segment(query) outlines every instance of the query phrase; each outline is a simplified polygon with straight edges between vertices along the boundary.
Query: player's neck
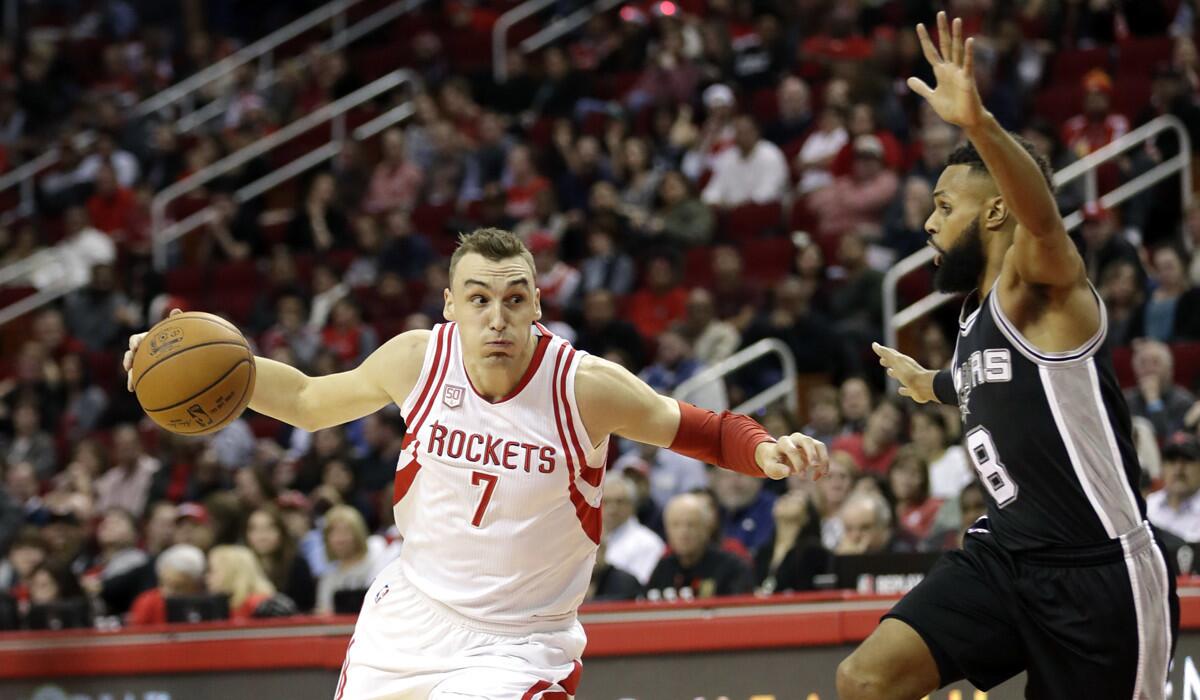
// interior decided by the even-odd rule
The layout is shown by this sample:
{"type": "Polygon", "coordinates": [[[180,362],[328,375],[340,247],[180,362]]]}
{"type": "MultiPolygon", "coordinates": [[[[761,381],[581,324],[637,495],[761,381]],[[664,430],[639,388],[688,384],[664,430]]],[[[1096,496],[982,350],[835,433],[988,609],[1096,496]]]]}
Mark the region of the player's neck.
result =
{"type": "Polygon", "coordinates": [[[488,367],[479,362],[473,362],[468,358],[464,358],[464,365],[472,386],[481,395],[490,401],[495,402],[509,395],[522,379],[531,364],[538,340],[530,333],[524,347],[515,361],[507,364],[488,367]]]}
{"type": "Polygon", "coordinates": [[[984,299],[992,289],[1001,273],[1008,245],[1000,246],[993,244],[989,249],[983,272],[979,280],[978,290],[980,299],[984,299]]]}

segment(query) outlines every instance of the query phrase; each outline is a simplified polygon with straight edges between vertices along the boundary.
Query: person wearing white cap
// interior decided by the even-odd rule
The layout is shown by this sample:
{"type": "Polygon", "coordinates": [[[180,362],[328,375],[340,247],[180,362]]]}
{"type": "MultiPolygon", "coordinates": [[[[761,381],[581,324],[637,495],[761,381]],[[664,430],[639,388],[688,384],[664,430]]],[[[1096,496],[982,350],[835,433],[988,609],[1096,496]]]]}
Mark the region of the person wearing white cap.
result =
{"type": "Polygon", "coordinates": [[[750,202],[759,203],[775,202],[781,199],[787,186],[789,175],[786,159],[779,147],[770,142],[760,138],[759,129],[753,118],[747,115],[740,115],[734,121],[736,147],[725,150],[715,158],[712,167],[713,176],[702,193],[702,199],[706,204],[732,207],[750,202]]]}
{"type": "Polygon", "coordinates": [[[733,145],[735,140],[733,121],[737,105],[735,96],[731,88],[726,85],[718,83],[709,86],[702,92],[702,100],[707,116],[700,133],[700,137],[685,154],[680,169],[691,181],[697,181],[705,173],[712,169],[718,156],[733,145]]]}
{"type": "Polygon", "coordinates": [[[871,134],[857,136],[853,142],[854,161],[851,175],[836,178],[832,184],[810,194],[808,200],[809,207],[816,216],[818,231],[823,235],[836,236],[855,230],[863,225],[876,225],[881,220],[883,211],[892,202],[899,188],[899,177],[884,164],[884,147],[879,138],[871,134]]]}

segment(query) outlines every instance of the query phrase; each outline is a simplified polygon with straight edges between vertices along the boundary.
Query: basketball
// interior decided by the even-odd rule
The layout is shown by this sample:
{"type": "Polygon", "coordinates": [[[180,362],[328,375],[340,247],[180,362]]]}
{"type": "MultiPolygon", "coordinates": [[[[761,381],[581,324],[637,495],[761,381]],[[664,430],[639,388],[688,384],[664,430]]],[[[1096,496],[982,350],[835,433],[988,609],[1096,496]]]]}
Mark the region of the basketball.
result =
{"type": "Polygon", "coordinates": [[[166,430],[183,435],[204,435],[220,430],[239,416],[250,401],[256,378],[254,357],[245,338],[233,325],[216,315],[200,312],[186,312],[169,317],[152,327],[135,351],[131,369],[134,391],[141,407],[154,422],[166,430]]]}

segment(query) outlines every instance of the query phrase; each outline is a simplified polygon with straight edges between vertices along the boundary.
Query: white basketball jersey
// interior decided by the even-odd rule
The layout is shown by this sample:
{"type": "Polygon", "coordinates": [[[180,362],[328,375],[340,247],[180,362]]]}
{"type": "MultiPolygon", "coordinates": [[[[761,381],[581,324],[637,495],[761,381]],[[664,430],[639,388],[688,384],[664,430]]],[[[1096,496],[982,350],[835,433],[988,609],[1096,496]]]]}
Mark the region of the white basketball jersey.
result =
{"type": "Polygon", "coordinates": [[[537,346],[528,370],[509,396],[492,404],[475,391],[466,372],[456,323],[436,325],[426,351],[421,376],[402,406],[407,430],[397,469],[394,498],[395,521],[404,538],[401,556],[403,574],[423,595],[484,626],[523,632],[560,628],[571,623],[586,593],[601,532],[600,500],[608,438],[593,450],[576,405],[574,377],[584,354],[537,323],[532,330],[537,346]]]}

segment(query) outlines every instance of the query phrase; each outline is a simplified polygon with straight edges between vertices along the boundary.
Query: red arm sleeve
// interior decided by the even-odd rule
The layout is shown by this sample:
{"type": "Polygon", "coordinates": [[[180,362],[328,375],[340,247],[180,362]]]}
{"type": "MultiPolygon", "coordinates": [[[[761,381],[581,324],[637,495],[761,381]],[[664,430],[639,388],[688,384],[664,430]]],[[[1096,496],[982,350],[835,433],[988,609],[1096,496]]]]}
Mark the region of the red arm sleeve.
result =
{"type": "Polygon", "coordinates": [[[760,478],[766,476],[757,464],[755,457],[756,447],[763,442],[775,442],[773,438],[756,422],[747,416],[724,411],[720,415],[679,400],[680,414],[680,424],[676,435],[669,449],[683,455],[728,469],[760,478]]]}

